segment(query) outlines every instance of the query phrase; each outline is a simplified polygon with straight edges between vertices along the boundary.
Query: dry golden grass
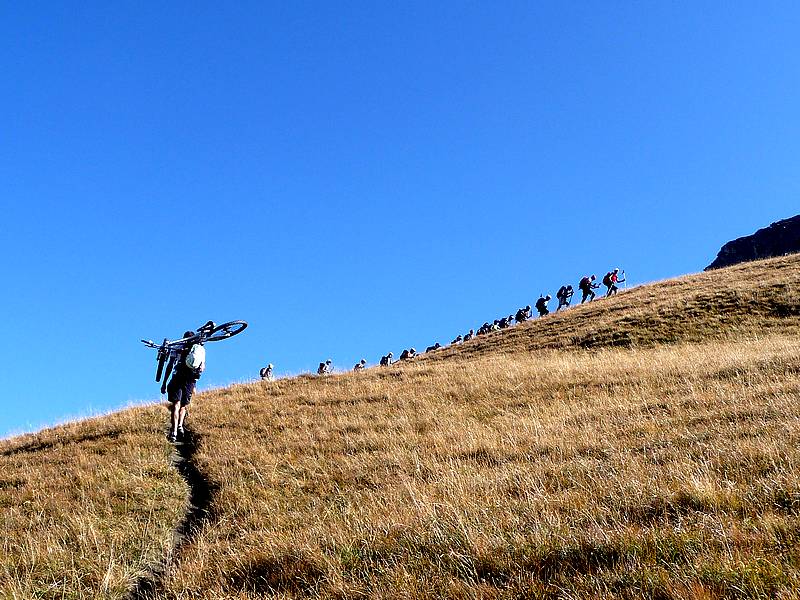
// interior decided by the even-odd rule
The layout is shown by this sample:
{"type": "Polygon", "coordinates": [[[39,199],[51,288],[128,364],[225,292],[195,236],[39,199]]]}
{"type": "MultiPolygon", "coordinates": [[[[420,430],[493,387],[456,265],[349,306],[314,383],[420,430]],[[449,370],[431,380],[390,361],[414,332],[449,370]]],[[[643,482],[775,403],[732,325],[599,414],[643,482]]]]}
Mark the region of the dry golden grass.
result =
{"type": "Polygon", "coordinates": [[[0,597],[24,600],[35,598],[121,598],[137,577],[168,554],[173,544],[173,530],[186,509],[186,485],[170,465],[171,448],[164,440],[163,409],[149,408],[130,410],[0,442],[0,525],[2,529],[2,558],[0,562],[0,597]]]}
{"type": "Polygon", "coordinates": [[[447,348],[432,354],[429,359],[441,359],[501,352],[533,351],[538,349],[579,347],[587,349],[612,346],[635,348],[651,347],[658,344],[682,342],[702,342],[714,339],[745,339],[773,331],[785,334],[800,334],[800,302],[797,295],[800,282],[800,255],[792,255],[664,281],[624,291],[609,299],[602,298],[541,319],[537,319],[503,332],[482,336],[460,346],[447,348]]]}
{"type": "Polygon", "coordinates": [[[212,522],[184,555],[181,570],[168,582],[175,598],[252,598],[264,595],[342,597],[514,597],[560,595],[627,597],[660,593],[663,597],[772,596],[798,589],[799,434],[800,346],[794,339],[774,336],[753,342],[723,342],[635,351],[616,349],[593,352],[546,352],[427,364],[319,380],[307,379],[233,388],[204,396],[197,406],[195,427],[205,433],[200,468],[220,486],[212,505],[212,522]]]}
{"type": "MultiPolygon", "coordinates": [[[[395,367],[323,378],[310,377],[238,386],[197,396],[189,423],[202,438],[193,462],[213,484],[209,520],[183,549],[164,580],[166,598],[439,598],[597,597],[602,598],[800,597],[800,342],[799,256],[741,266],[635,290],[395,367]]],[[[148,534],[131,528],[145,502],[130,503],[116,515],[98,510],[113,494],[95,487],[82,498],[63,490],[50,521],[83,539],[90,529],[110,532],[96,544],[97,559],[69,566],[58,551],[56,564],[78,575],[102,576],[113,543],[118,586],[144,563],[155,564],[177,516],[174,510],[180,488],[167,462],[157,415],[150,410],[119,415],[116,454],[98,457],[109,487],[135,488],[130,475],[147,472],[137,485],[149,490],[164,486],[164,497],[144,494],[154,508],[148,534]]],[[[50,464],[34,450],[2,458],[21,461],[16,468],[42,474],[0,490],[4,516],[8,510],[7,493],[31,496],[31,512],[43,511],[52,490],[45,481],[51,472],[63,479],[81,475],[77,465],[50,464]]],[[[7,566],[38,564],[23,547],[42,547],[14,518],[3,567],[19,587],[21,571],[7,566]]],[[[83,423],[84,433],[58,432],[60,440],[103,434],[102,421],[83,423]]],[[[67,597],[102,597],[89,576],[85,587],[65,587],[67,597]]],[[[64,446],[64,457],[76,462],[92,448],[85,441],[64,446]]],[[[38,597],[19,588],[16,597],[38,597]]]]}

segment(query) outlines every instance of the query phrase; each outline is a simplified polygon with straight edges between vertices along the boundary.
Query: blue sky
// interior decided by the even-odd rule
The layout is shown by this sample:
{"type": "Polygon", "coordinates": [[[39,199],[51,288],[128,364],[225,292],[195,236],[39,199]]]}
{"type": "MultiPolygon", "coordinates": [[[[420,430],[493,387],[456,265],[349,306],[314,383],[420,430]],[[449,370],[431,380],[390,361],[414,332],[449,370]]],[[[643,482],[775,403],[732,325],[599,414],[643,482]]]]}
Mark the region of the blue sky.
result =
{"type": "Polygon", "coordinates": [[[0,242],[5,274],[0,306],[5,332],[0,351],[0,436],[159,397],[152,354],[138,339],[172,337],[207,320],[246,319],[251,325],[241,336],[208,347],[208,367],[201,388],[251,378],[270,360],[278,373],[302,373],[330,356],[339,368],[349,368],[363,356],[372,364],[386,351],[443,342],[589,273],[623,267],[635,283],[702,270],[724,242],[798,212],[800,144],[800,8],[794,3],[649,3],[415,2],[167,3],[7,3],[0,8],[0,132],[0,242]]]}

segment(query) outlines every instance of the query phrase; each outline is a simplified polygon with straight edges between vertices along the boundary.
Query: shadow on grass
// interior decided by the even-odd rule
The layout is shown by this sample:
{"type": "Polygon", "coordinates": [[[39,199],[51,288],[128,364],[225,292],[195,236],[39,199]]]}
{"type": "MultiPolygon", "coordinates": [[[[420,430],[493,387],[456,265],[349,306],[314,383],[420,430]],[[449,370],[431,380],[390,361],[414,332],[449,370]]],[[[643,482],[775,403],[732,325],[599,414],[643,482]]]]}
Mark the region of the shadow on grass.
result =
{"type": "Polygon", "coordinates": [[[301,552],[274,556],[260,556],[237,568],[231,573],[230,578],[232,586],[242,592],[264,595],[276,592],[287,592],[297,594],[308,594],[319,587],[326,575],[324,568],[311,558],[301,552]]]}
{"type": "Polygon", "coordinates": [[[127,600],[150,600],[162,594],[165,589],[165,579],[168,574],[169,567],[179,559],[182,548],[189,543],[209,519],[209,507],[217,486],[208,481],[195,464],[194,457],[202,438],[188,428],[182,442],[176,445],[177,455],[174,459],[174,465],[189,487],[189,509],[173,534],[174,544],[169,556],[149,573],[141,578],[127,596],[127,600]]]}

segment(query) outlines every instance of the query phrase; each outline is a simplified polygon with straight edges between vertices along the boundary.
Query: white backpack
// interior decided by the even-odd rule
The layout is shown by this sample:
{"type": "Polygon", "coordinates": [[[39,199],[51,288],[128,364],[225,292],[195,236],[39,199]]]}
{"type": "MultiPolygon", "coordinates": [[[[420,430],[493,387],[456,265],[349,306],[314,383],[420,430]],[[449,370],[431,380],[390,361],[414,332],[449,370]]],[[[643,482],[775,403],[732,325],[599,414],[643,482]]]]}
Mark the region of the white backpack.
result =
{"type": "Polygon", "coordinates": [[[185,363],[187,367],[193,370],[202,370],[205,366],[205,350],[203,346],[199,344],[194,344],[190,350],[185,360],[185,363]]]}

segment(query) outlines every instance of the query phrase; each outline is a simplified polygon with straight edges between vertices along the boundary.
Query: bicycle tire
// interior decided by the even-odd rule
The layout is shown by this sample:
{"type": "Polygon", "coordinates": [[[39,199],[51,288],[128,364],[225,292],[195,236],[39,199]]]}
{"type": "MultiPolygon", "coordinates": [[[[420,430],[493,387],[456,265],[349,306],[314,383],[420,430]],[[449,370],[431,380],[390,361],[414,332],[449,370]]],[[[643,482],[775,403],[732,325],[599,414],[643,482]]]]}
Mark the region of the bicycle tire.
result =
{"type": "Polygon", "coordinates": [[[242,332],[248,325],[246,321],[232,321],[216,326],[203,341],[217,341],[230,338],[242,332]]]}
{"type": "MultiPolygon", "coordinates": [[[[160,349],[157,358],[157,368],[155,381],[159,382],[161,379],[165,363],[168,357],[168,353],[163,350],[164,349],[160,349]]],[[[166,338],[163,342],[166,343],[166,338]]]]}
{"type": "Polygon", "coordinates": [[[163,381],[161,387],[161,394],[166,394],[168,381],[171,375],[177,361],[177,358],[175,354],[170,354],[166,369],[164,375],[163,381]]]}

